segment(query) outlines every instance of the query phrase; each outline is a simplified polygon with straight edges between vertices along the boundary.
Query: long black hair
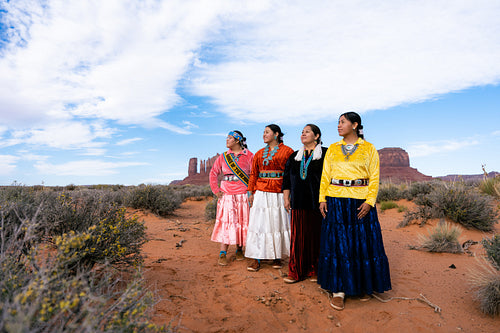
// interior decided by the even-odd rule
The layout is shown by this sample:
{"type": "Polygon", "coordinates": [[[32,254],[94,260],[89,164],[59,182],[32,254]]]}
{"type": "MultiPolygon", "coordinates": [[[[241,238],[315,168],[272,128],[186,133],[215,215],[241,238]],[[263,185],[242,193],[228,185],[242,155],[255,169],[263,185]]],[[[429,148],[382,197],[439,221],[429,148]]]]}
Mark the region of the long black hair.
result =
{"type": "Polygon", "coordinates": [[[241,147],[245,149],[248,148],[247,145],[246,141],[246,137],[244,137],[241,131],[235,130],[233,131],[238,134],[242,137],[242,140],[239,141],[241,147]]]}
{"type": "Polygon", "coordinates": [[[304,126],[306,127],[310,127],[314,134],[315,135],[319,135],[319,137],[315,140],[316,142],[316,144],[322,144],[321,137],[321,131],[319,127],[317,125],[313,124],[308,124],[304,126]]]}
{"type": "Polygon", "coordinates": [[[278,133],[277,138],[278,143],[283,143],[283,139],[284,133],[282,133],[281,129],[278,125],[274,124],[270,124],[270,125],[265,126],[269,128],[274,132],[272,133],[278,133]]]}
{"type": "Polygon", "coordinates": [[[351,112],[347,112],[340,115],[339,118],[343,116],[352,123],[357,123],[358,125],[356,128],[356,132],[357,136],[363,139],[364,139],[363,130],[362,132],[363,126],[361,122],[361,118],[360,115],[355,112],[349,111],[351,112]]]}

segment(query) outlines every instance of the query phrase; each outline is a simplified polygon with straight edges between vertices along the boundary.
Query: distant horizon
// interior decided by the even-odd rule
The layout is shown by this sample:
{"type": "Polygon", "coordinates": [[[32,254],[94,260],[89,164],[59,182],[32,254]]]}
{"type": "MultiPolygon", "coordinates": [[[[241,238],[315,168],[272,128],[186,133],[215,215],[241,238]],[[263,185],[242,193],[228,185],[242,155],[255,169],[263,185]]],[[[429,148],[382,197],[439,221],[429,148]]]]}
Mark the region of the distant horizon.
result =
{"type": "Polygon", "coordinates": [[[443,174],[481,174],[483,164],[487,170],[500,170],[500,154],[494,153],[500,145],[500,1],[412,1],[356,2],[311,0],[306,2],[240,1],[107,1],[100,2],[41,0],[0,1],[0,184],[8,185],[16,181],[27,185],[108,184],[166,184],[185,177],[189,156],[203,156],[207,151],[224,152],[227,133],[235,129],[242,130],[253,153],[263,147],[262,132],[267,124],[276,123],[283,129],[285,143],[295,150],[301,146],[300,135],[305,124],[313,123],[320,127],[325,147],[338,140],[337,121],[342,112],[355,111],[361,115],[365,138],[377,147],[400,147],[409,153],[412,168],[435,178],[443,174]]]}

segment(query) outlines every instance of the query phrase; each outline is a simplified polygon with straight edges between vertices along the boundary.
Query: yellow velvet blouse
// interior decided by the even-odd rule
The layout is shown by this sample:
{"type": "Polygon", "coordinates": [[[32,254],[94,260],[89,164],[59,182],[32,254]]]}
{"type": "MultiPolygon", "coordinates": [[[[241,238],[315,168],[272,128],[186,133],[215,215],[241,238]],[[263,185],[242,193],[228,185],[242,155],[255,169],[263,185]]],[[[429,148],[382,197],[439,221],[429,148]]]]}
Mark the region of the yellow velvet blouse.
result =
{"type": "Polygon", "coordinates": [[[323,166],[320,188],[319,202],[326,202],[325,196],[348,198],[365,199],[365,202],[373,207],[375,204],[379,186],[380,169],[378,153],[374,145],[360,138],[354,143],[359,145],[356,150],[347,160],[340,147],[346,144],[344,140],[331,144],[326,153],[323,166]],[[332,185],[331,179],[344,180],[369,179],[368,186],[349,187],[332,185]]]}

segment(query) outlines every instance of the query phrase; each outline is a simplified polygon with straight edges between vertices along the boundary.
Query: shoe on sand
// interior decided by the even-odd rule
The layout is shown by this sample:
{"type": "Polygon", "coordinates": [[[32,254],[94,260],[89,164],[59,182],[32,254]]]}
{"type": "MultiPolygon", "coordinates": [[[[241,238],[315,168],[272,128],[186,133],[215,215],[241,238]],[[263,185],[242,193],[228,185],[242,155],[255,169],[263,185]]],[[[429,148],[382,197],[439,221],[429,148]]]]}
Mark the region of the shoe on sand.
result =
{"type": "Polygon", "coordinates": [[[254,259],[252,263],[253,264],[250,264],[247,268],[248,271],[257,272],[260,268],[260,264],[257,259],[254,259]]]}
{"type": "Polygon", "coordinates": [[[227,254],[221,253],[218,260],[218,264],[222,266],[224,266],[228,265],[228,261],[226,255],[227,254]]]}
{"type": "Polygon", "coordinates": [[[344,300],[345,294],[341,292],[342,293],[333,293],[332,298],[330,301],[330,305],[336,310],[340,311],[344,309],[344,300]]]}
{"type": "Polygon", "coordinates": [[[244,256],[243,252],[241,248],[239,248],[238,250],[237,248],[236,255],[236,260],[240,261],[243,260],[244,260],[244,256]]]}
{"type": "Polygon", "coordinates": [[[372,297],[371,295],[365,294],[363,295],[358,299],[363,302],[369,301],[372,297]]]}
{"type": "Polygon", "coordinates": [[[308,279],[312,282],[317,282],[318,280],[316,275],[312,276],[308,279]]]}
{"type": "Polygon", "coordinates": [[[292,284],[298,282],[298,280],[296,280],[289,276],[288,276],[283,279],[285,283],[292,284]]]}
{"type": "Polygon", "coordinates": [[[281,259],[275,259],[273,262],[272,267],[276,269],[278,269],[282,268],[282,266],[281,259]]]}

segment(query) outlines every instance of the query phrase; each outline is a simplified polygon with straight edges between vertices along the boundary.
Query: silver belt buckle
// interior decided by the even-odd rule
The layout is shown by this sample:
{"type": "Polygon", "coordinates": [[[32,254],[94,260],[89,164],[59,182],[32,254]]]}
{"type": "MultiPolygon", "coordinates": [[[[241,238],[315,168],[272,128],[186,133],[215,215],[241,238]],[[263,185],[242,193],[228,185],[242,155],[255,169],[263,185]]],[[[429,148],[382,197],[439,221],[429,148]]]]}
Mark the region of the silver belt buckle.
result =
{"type": "Polygon", "coordinates": [[[350,180],[344,180],[343,182],[344,186],[349,187],[352,185],[352,181],[350,180]]]}

